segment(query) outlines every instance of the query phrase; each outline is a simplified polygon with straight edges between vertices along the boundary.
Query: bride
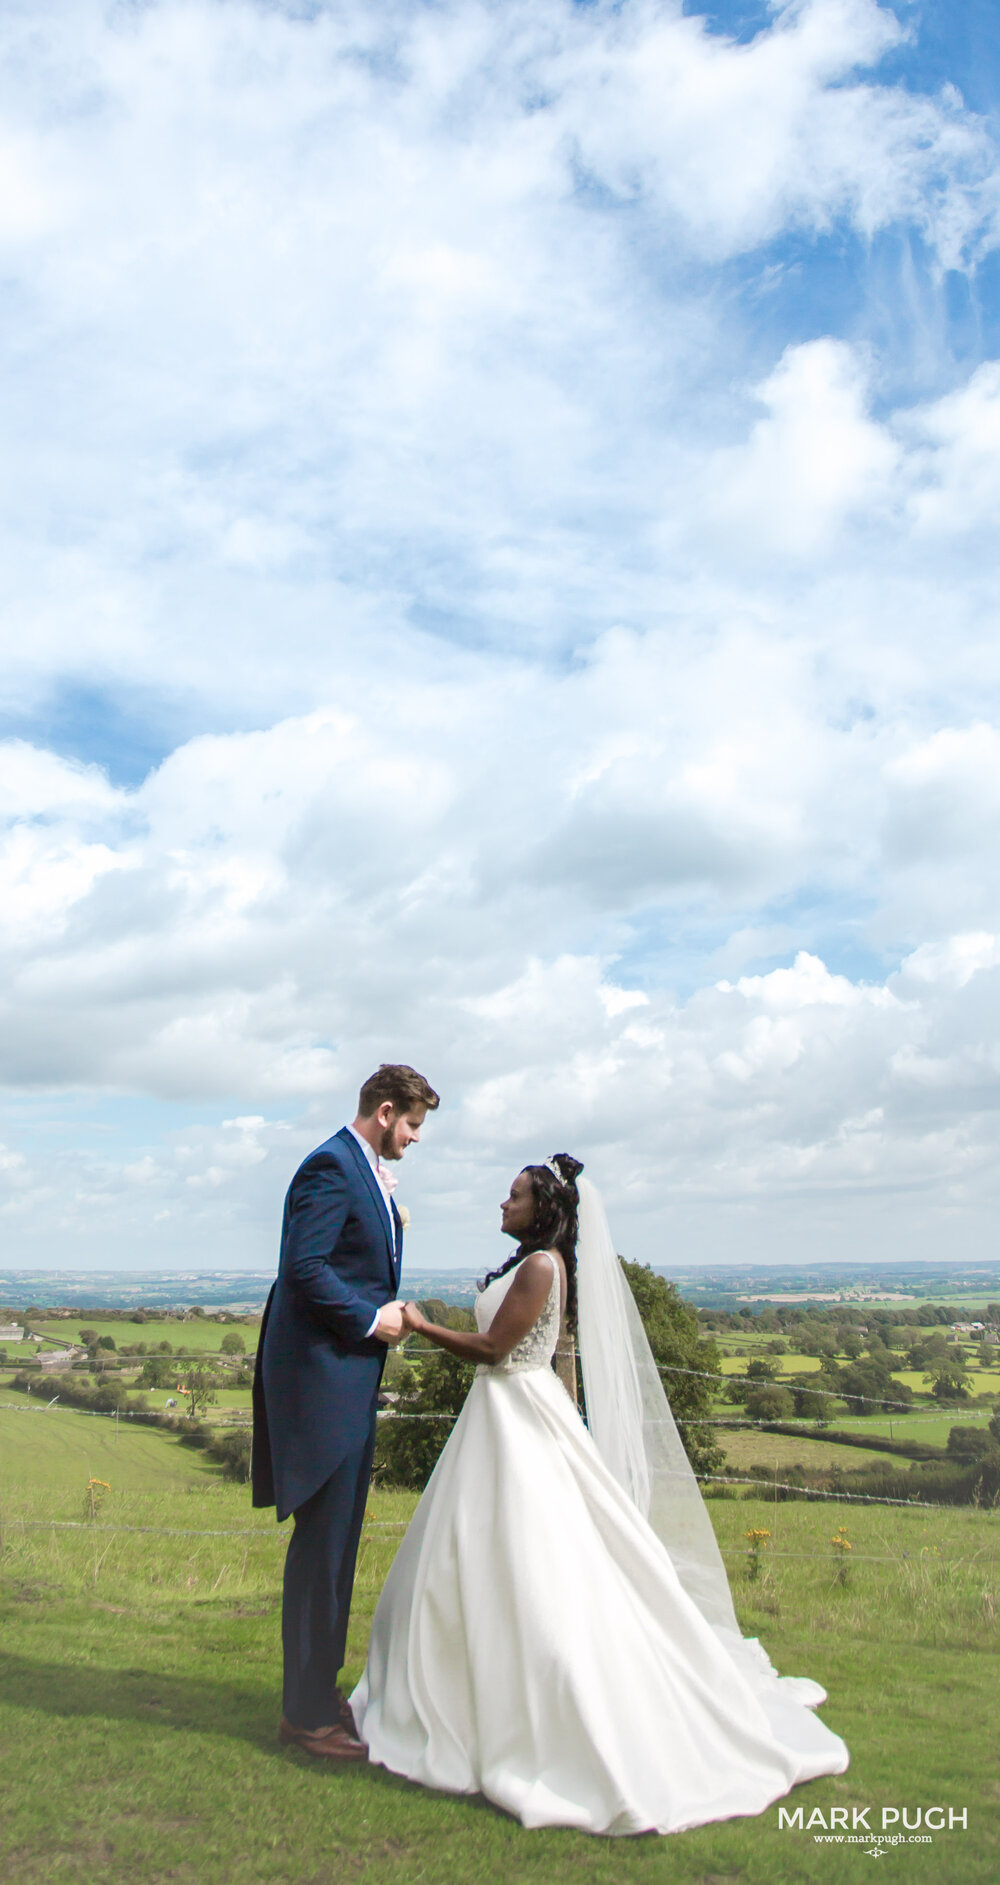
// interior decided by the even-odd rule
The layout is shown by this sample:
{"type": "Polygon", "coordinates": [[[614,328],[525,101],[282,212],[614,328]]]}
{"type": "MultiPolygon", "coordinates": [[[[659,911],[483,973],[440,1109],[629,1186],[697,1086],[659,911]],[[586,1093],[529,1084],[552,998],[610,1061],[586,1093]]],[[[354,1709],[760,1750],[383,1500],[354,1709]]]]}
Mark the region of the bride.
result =
{"type": "Polygon", "coordinates": [[[848,1750],[809,1710],[826,1697],[815,1682],[778,1677],[759,1643],[742,1638],[710,1520],[680,1440],[597,1194],[577,1160],[562,1154],[519,1173],[502,1208],[502,1230],[518,1240],[514,1257],[489,1277],[476,1303],[477,1334],[440,1327],[406,1304],[407,1328],[478,1367],[472,1387],[394,1560],[375,1613],[366,1669],[350,1701],[371,1760],[430,1788],[484,1795],[528,1826],[568,1826],[596,1834],[664,1833],[763,1810],[799,1782],[846,1769],[848,1750]],[[562,1315],[578,1334],[588,1426],[551,1368],[562,1315]]]}

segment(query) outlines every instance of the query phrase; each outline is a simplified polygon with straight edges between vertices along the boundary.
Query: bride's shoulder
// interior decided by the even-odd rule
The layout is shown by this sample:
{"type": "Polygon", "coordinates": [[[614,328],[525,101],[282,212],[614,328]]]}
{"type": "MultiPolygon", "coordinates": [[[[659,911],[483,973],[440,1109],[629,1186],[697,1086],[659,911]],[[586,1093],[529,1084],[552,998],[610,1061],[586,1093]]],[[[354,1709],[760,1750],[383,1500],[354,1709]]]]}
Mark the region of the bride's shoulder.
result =
{"type": "Polygon", "coordinates": [[[555,1250],[544,1249],[531,1252],[522,1260],[518,1271],[527,1278],[532,1277],[549,1281],[554,1273],[558,1276],[563,1266],[560,1254],[555,1250]]]}

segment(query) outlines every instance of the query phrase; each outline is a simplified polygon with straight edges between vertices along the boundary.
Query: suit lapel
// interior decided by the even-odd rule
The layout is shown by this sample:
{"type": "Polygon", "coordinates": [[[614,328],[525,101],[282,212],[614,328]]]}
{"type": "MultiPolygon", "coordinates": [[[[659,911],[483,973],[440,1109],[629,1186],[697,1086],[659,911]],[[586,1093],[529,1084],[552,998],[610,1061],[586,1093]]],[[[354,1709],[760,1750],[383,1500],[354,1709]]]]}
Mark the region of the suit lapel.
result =
{"type": "Polygon", "coordinates": [[[401,1271],[403,1227],[401,1218],[394,1199],[390,1199],[395,1236],[394,1263],[394,1273],[396,1286],[398,1291],[401,1271]]]}
{"type": "Polygon", "coordinates": [[[393,1242],[398,1245],[398,1230],[395,1240],[392,1239],[383,1194],[371,1166],[351,1132],[345,1126],[336,1136],[342,1139],[351,1151],[364,1182],[368,1187],[383,1235],[386,1251],[389,1258],[394,1284],[397,1276],[397,1260],[393,1242]]]}

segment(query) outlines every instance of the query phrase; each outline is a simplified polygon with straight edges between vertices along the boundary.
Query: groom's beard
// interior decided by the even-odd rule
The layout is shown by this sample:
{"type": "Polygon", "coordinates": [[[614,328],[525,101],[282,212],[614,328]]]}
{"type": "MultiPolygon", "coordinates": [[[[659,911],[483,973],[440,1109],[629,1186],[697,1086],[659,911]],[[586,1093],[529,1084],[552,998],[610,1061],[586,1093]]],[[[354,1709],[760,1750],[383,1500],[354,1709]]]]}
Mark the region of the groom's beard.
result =
{"type": "Polygon", "coordinates": [[[394,1136],[398,1122],[394,1122],[381,1130],[380,1142],[378,1148],[378,1157],[394,1161],[402,1159],[403,1151],[396,1144],[394,1136]]]}

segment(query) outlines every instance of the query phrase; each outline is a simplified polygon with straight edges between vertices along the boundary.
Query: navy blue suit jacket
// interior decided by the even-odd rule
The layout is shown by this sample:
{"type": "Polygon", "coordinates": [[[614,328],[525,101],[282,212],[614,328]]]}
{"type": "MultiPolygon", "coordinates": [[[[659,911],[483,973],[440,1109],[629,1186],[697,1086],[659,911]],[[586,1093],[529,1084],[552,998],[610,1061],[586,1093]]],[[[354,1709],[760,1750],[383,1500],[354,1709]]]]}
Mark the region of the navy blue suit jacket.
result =
{"type": "Polygon", "coordinates": [[[398,1296],[403,1227],[392,1204],[393,1237],[381,1190],[361,1147],[346,1126],[309,1156],[294,1175],[285,1203],[278,1274],[265,1310],[255,1366],[252,1472],[254,1506],[276,1505],[280,1521],[321,1487],[350,1451],[362,1446],[374,1422],[378,1390],[387,1352],[385,1344],[366,1335],[380,1307],[398,1296]]]}

